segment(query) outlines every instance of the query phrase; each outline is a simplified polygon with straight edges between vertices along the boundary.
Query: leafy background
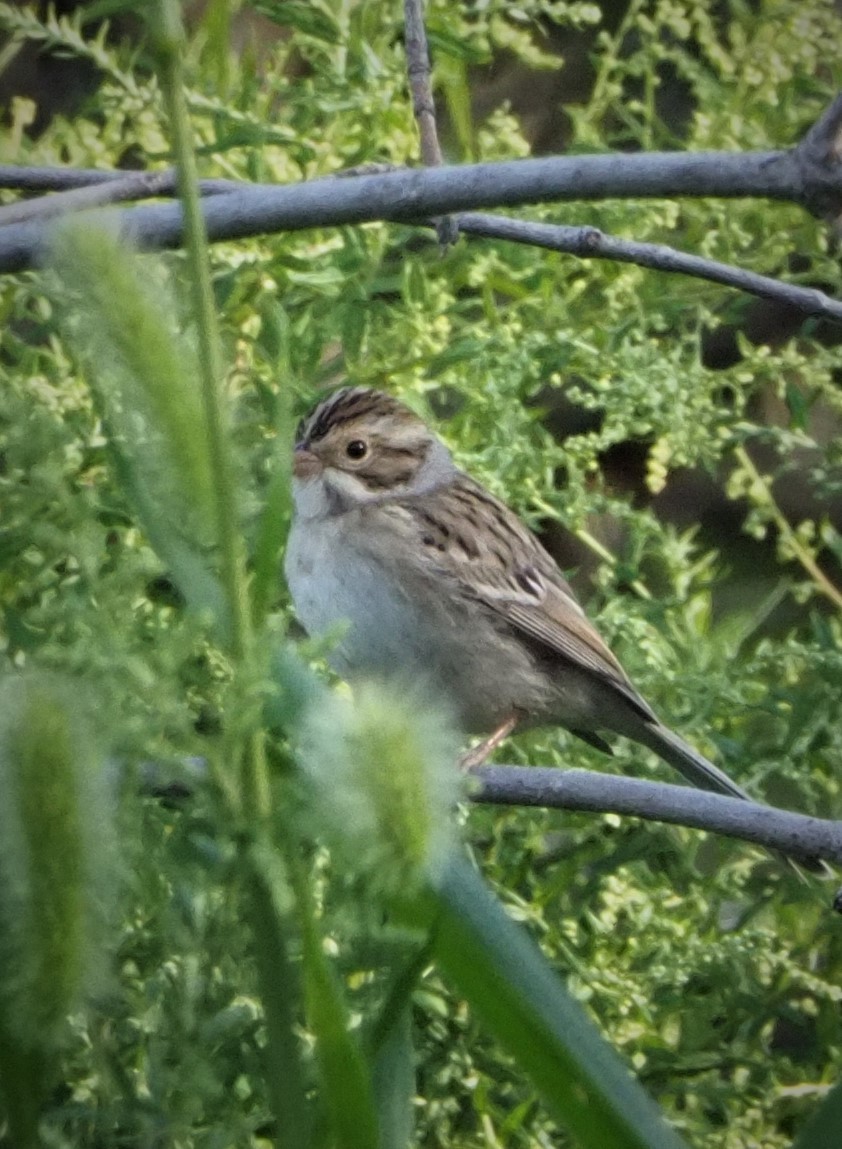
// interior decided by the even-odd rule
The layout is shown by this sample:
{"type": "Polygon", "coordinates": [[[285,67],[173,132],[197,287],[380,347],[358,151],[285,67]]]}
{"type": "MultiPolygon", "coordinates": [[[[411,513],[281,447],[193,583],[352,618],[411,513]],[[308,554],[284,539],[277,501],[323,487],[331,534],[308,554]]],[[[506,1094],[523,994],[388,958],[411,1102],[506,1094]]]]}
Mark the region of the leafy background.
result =
{"type": "MultiPolygon", "coordinates": [[[[838,583],[842,438],[836,330],[694,280],[466,239],[442,255],[431,236],[406,227],[370,225],[275,236],[213,248],[214,288],[226,349],[249,523],[282,459],[277,433],[287,396],[298,410],[339,380],[387,387],[435,421],[460,460],[540,530],[641,690],[670,722],[757,794],[793,808],[840,816],[840,612],[803,564],[812,554],[838,583]]],[[[786,1146],[834,1079],[840,1051],[840,924],[827,910],[829,897],[748,848],[656,826],[553,812],[467,810],[463,830],[478,865],[673,1121],[699,1147],[786,1146]]],[[[0,599],[4,665],[60,669],[91,693],[118,759],[169,762],[204,752],[225,702],[225,675],[138,527],[109,467],[101,424],[65,338],[53,280],[37,272],[2,280],[0,599]]],[[[427,16],[446,154],[453,162],[582,149],[773,149],[796,142],[833,96],[827,45],[839,42],[839,16],[830,0],[697,3],[687,0],[607,3],[431,4],[427,16]]],[[[258,1064],[262,1036],[253,972],[235,890],[231,854],[201,803],[175,808],[127,795],[122,808],[124,860],[113,972],[70,1029],[48,1123],[58,1144],[253,1146],[271,1129],[258,1064]]],[[[202,175],[284,182],[376,160],[404,164],[416,155],[398,4],[262,1],[230,15],[222,4],[193,9],[187,69],[202,175]]],[[[18,37],[6,64],[5,162],[132,168],[167,164],[168,146],[160,95],[143,36],[126,12],[89,3],[62,17],[0,4],[0,26],[18,37]],[[39,67],[77,78],[63,107],[39,67]]],[[[431,968],[415,993],[417,1144],[432,1147],[543,1146],[567,1144],[519,1072],[431,968]]],[[[833,230],[791,205],[691,200],[573,204],[529,210],[532,218],[585,223],[840,291],[833,230]]],[[[329,946],[360,1014],[376,991],[355,891],[320,852],[314,859],[329,946]]],[[[606,767],[606,759],[553,730],[514,740],[502,760],[606,767]]],[[[644,754],[622,745],[609,769],[662,770],[644,754]]],[[[149,276],[181,278],[182,256],[148,259],[149,276]]],[[[278,583],[278,628],[288,612],[284,587],[278,583]]]]}

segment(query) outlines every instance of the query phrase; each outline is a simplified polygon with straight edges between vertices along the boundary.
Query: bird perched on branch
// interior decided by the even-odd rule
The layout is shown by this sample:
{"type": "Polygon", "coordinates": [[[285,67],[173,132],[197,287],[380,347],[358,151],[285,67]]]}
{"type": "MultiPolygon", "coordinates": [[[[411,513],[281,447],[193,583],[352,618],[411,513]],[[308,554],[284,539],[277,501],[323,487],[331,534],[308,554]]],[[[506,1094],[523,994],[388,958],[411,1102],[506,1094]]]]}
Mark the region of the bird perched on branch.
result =
{"type": "Polygon", "coordinates": [[[606,750],[602,732],[624,735],[648,747],[698,787],[741,798],[749,797],[739,785],[661,722],[636,689],[581,608],[553,559],[515,513],[455,465],[446,446],[413,411],[384,392],[353,386],[339,390],[318,403],[298,426],[293,465],[294,517],[285,560],[286,577],[299,618],[310,635],[319,635],[345,619],[349,627],[333,652],[334,667],[346,678],[376,678],[423,685],[450,705],[465,732],[488,736],[462,760],[465,766],[477,765],[513,729],[556,724],[606,750]]]}

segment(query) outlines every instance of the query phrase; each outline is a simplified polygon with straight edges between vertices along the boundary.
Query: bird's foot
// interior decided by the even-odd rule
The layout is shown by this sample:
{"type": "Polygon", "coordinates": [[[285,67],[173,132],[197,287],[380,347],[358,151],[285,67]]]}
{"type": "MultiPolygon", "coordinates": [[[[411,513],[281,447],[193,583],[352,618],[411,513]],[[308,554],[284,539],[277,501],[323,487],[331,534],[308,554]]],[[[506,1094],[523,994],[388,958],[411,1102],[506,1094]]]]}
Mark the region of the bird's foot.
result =
{"type": "Polygon", "coordinates": [[[459,760],[459,766],[461,770],[466,772],[475,768],[484,763],[493,750],[513,732],[518,720],[516,716],[512,716],[507,719],[485,739],[463,754],[459,760]]]}

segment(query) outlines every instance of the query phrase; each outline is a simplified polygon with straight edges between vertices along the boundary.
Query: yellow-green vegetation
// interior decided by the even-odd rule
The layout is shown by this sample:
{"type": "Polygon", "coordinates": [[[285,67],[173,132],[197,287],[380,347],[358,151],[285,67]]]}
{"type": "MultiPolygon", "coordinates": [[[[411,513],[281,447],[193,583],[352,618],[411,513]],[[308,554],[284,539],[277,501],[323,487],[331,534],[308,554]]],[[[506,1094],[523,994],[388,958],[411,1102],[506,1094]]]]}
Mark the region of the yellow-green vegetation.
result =
{"type": "MultiPolygon", "coordinates": [[[[0,951],[26,958],[0,1069],[34,1026],[50,1049],[25,1067],[50,1144],[216,1146],[417,1145],[433,1149],[678,1143],[595,1036],[595,1025],[687,1144],[706,1149],[783,1149],[804,1129],[836,1080],[842,1037],[842,931],[826,885],[804,884],[760,851],[649,823],[557,812],[461,808],[450,827],[443,812],[453,795],[434,718],[370,695],[355,708],[334,689],[320,661],[324,650],[306,647],[300,660],[284,644],[289,611],[285,587],[274,579],[289,512],[286,481],[292,420],[325,387],[343,380],[387,388],[425,412],[459,460],[506,498],[569,567],[589,610],[647,699],[743,785],[766,800],[823,816],[842,816],[842,585],[839,333],[826,324],[764,306],[700,280],[467,238],[442,254],[432,232],[390,224],[310,230],[215,246],[210,252],[214,313],[221,334],[224,379],[208,379],[209,316],[194,314],[201,248],[185,255],[127,253],[116,241],[113,214],[95,226],[61,225],[49,268],[0,279],[0,732],[14,768],[32,758],[31,779],[69,835],[81,816],[75,791],[60,789],[62,762],[72,782],[86,745],[67,699],[82,697],[113,771],[123,776],[111,966],[80,1011],[92,949],[83,932],[91,907],[43,904],[61,917],[73,968],[62,966],[42,993],[46,954],[58,953],[56,921],[18,916],[0,951]],[[179,777],[189,757],[209,765],[177,807],[138,793],[146,762],[179,777]],[[219,410],[209,408],[203,385],[218,385],[219,410]],[[508,912],[507,919],[479,883],[481,874],[508,912]]],[[[555,76],[543,136],[555,150],[771,150],[795,144],[833,97],[833,72],[823,61],[842,31],[832,0],[429,3],[426,11],[444,150],[451,163],[527,156],[539,135],[525,93],[555,76]],[[505,65],[512,80],[502,95],[492,82],[505,65]]],[[[416,159],[416,132],[407,95],[400,5],[323,1],[208,4],[179,48],[199,175],[281,183],[325,175],[370,161],[404,164],[416,159]]],[[[88,68],[87,96],[49,115],[32,136],[29,95],[13,101],[0,159],[38,166],[163,167],[173,162],[173,81],[142,29],[127,21],[128,3],[106,5],[115,23],[107,35],[100,4],[38,19],[34,6],[0,4],[0,30],[88,68]]],[[[591,225],[840,292],[840,268],[824,223],[793,205],[759,200],[603,201],[522,212],[528,218],[591,225]]],[[[504,760],[642,771],[660,770],[624,745],[612,762],[582,744],[542,731],[513,740],[504,760]]],[[[67,850],[59,877],[95,886],[88,836],[67,850]]],[[[40,798],[16,809],[4,794],[3,835],[30,834],[40,798]]],[[[54,893],[56,854],[44,853],[43,891],[54,893]]],[[[11,1119],[34,1137],[32,1109],[11,1119]]]]}

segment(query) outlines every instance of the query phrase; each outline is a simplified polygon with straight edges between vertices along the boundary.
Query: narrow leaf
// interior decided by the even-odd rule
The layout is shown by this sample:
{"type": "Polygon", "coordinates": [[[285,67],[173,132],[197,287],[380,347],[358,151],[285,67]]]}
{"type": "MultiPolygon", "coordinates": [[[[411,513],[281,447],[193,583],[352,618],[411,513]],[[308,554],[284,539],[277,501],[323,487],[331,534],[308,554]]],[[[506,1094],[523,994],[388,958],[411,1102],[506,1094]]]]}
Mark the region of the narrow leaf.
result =
{"type": "Polygon", "coordinates": [[[433,935],[434,955],[474,1009],[531,1078],[561,1122],[585,1149],[680,1149],[684,1144],[545,961],[537,947],[512,921],[465,859],[455,853],[433,890],[437,909],[433,935]]]}
{"type": "Polygon", "coordinates": [[[301,988],[296,966],[290,959],[287,920],[290,916],[291,899],[278,854],[268,846],[254,846],[248,875],[247,906],[265,1019],[267,1038],[265,1057],[268,1096],[276,1120],[276,1144],[283,1149],[308,1149],[312,1142],[312,1115],[307,1102],[299,1041],[294,1030],[301,1010],[301,988]]]}
{"type": "Polygon", "coordinates": [[[793,1149],[837,1149],[842,1141],[842,1079],[831,1089],[821,1104],[813,1113],[793,1145],[793,1149]]]}
{"type": "Polygon", "coordinates": [[[379,1149],[378,1126],[371,1075],[359,1045],[350,1029],[343,993],[337,977],[324,952],[312,902],[312,893],[299,859],[291,856],[288,861],[302,935],[302,961],[307,1019],[316,1037],[316,1051],[321,1070],[324,1103],[327,1110],[337,1149],[379,1149]]]}
{"type": "Polygon", "coordinates": [[[198,359],[190,339],[172,328],[177,309],[156,266],[128,250],[107,228],[75,219],[55,228],[50,256],[64,288],[64,330],[87,367],[90,385],[108,437],[109,447],[125,493],[151,540],[191,607],[222,613],[222,596],[208,556],[217,542],[213,467],[200,389],[198,359]]]}
{"type": "Polygon", "coordinates": [[[282,555],[291,512],[291,470],[294,441],[294,425],[289,388],[283,387],[278,396],[275,417],[276,443],[274,474],[268,486],[264,507],[260,518],[252,561],[252,603],[255,622],[259,623],[277,597],[282,555]]]}
{"type": "Polygon", "coordinates": [[[380,1128],[380,1149],[403,1149],[411,1143],[413,1124],[413,1108],[412,1101],[415,1089],[414,1058],[412,1040],[410,1003],[407,999],[397,1014],[391,1018],[391,1024],[384,1034],[376,1055],[373,1069],[374,1089],[380,1128]]]}

